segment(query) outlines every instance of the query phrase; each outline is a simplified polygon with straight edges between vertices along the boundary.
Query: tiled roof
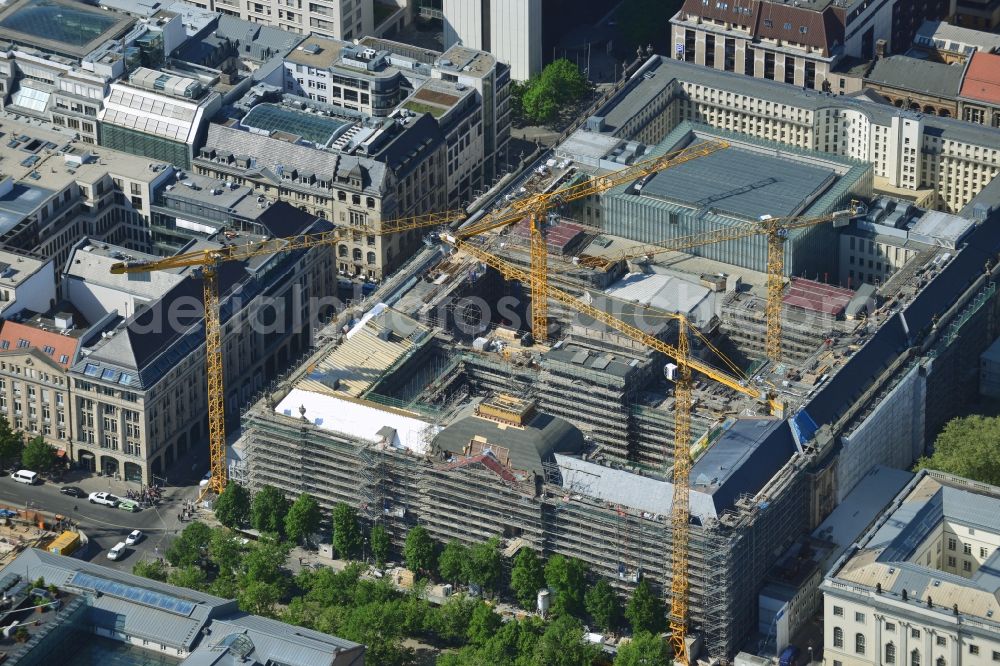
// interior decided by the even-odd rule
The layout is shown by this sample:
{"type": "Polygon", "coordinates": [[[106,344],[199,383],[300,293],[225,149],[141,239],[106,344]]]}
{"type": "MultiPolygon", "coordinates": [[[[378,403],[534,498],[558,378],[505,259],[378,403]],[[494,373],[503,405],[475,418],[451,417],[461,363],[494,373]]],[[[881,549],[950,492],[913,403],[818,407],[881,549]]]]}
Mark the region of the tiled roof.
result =
{"type": "Polygon", "coordinates": [[[67,369],[73,361],[78,342],[77,338],[60,334],[54,331],[46,330],[13,321],[4,321],[0,330],[0,352],[13,351],[20,349],[26,351],[31,347],[51,358],[53,362],[67,369]]]}
{"type": "Polygon", "coordinates": [[[965,78],[961,88],[960,95],[965,98],[987,102],[1000,105],[1000,55],[977,52],[973,56],[969,64],[965,78]]]}

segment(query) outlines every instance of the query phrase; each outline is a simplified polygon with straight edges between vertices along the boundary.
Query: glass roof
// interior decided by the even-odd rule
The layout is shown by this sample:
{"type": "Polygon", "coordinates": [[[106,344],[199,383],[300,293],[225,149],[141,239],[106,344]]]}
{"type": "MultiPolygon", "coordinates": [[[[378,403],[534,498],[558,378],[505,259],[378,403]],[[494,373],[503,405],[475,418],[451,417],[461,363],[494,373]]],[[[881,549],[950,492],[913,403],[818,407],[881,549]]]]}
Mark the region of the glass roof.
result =
{"type": "Polygon", "coordinates": [[[195,604],[189,601],[154,591],[124,584],[90,575],[83,572],[76,572],[68,583],[76,587],[98,591],[122,599],[126,599],[144,605],[185,616],[189,615],[195,609],[195,604]]]}
{"type": "Polygon", "coordinates": [[[21,87],[17,92],[13,94],[11,104],[32,110],[38,112],[44,111],[48,103],[50,97],[50,93],[26,87],[21,87]]]}
{"type": "Polygon", "coordinates": [[[79,8],[49,0],[30,0],[23,7],[4,18],[0,25],[7,29],[42,39],[60,42],[79,47],[88,44],[98,38],[118,22],[118,18],[113,14],[79,8]]]}
{"type": "Polygon", "coordinates": [[[316,114],[305,113],[265,103],[256,105],[243,119],[241,123],[244,127],[262,130],[270,132],[279,131],[300,137],[315,144],[327,145],[337,131],[346,124],[330,117],[316,114]]]}

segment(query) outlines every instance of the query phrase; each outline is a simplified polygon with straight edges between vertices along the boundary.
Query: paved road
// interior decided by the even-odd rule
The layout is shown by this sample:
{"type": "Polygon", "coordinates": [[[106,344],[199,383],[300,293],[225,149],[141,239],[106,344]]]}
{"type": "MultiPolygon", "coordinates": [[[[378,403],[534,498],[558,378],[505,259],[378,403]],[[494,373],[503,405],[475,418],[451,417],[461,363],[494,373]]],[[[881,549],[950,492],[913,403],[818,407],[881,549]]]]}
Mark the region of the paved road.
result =
{"type": "Polygon", "coordinates": [[[116,495],[124,496],[125,484],[99,477],[79,479],[66,483],[47,482],[37,486],[29,486],[13,481],[8,475],[0,476],[0,503],[24,509],[30,502],[30,508],[64,515],[75,521],[90,540],[90,546],[84,558],[118,570],[131,571],[133,564],[141,559],[162,556],[170,542],[186,523],[178,521],[178,514],[185,501],[193,499],[197,496],[197,487],[168,488],[165,497],[158,506],[131,513],[115,508],[91,503],[85,498],[74,498],[60,493],[59,489],[64,485],[76,486],[87,492],[109,490],[116,495]],[[129,548],[127,555],[118,561],[107,560],[107,550],[120,541],[133,529],[141,529],[146,536],[135,548],[129,548]]]}

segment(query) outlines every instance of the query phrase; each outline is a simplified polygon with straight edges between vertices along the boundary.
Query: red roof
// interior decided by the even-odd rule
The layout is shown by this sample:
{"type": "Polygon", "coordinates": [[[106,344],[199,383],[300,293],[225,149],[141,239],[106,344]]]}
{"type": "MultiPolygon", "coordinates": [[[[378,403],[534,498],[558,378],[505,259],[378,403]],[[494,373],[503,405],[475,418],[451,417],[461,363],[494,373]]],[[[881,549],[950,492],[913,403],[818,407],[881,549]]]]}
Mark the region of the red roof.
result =
{"type": "Polygon", "coordinates": [[[517,481],[516,477],[508,470],[502,466],[492,454],[484,453],[471,457],[463,457],[445,466],[444,469],[449,470],[462,468],[474,464],[481,464],[495,473],[505,481],[514,485],[517,481]]]}
{"type": "Polygon", "coordinates": [[[960,96],[967,98],[996,104],[1000,104],[1000,55],[980,52],[976,52],[972,57],[960,90],[960,96]]]}
{"type": "MultiPolygon", "coordinates": [[[[561,220],[555,224],[546,227],[544,231],[548,251],[553,254],[561,255],[566,253],[566,248],[582,235],[584,231],[583,227],[574,223],[561,220]]],[[[530,238],[530,220],[525,218],[513,226],[513,234],[524,239],[530,238]]]]}
{"type": "Polygon", "coordinates": [[[42,329],[13,321],[4,321],[0,330],[0,353],[9,351],[24,350],[35,348],[52,359],[54,363],[66,368],[72,363],[78,340],[74,337],[61,335],[57,332],[42,329]]]}
{"type": "Polygon", "coordinates": [[[813,312],[817,312],[833,316],[839,316],[853,297],[853,291],[805,279],[792,277],[788,292],[784,297],[783,301],[785,305],[813,312]]]}

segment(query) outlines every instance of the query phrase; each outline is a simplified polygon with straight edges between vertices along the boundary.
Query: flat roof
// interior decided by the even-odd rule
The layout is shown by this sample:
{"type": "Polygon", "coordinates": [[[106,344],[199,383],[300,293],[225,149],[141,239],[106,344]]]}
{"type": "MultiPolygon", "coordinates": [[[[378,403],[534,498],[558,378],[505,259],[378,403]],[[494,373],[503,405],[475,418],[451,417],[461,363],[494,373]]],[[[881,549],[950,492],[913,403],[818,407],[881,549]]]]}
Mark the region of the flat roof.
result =
{"type": "Polygon", "coordinates": [[[640,196],[667,200],[701,209],[712,209],[751,219],[766,215],[777,217],[793,216],[800,213],[836,179],[837,173],[832,169],[731,146],[694,160],[688,161],[656,174],[642,188],[640,196]]]}
{"type": "Polygon", "coordinates": [[[312,143],[325,146],[336,136],[340,129],[349,123],[327,116],[299,111],[268,103],[255,105],[240,122],[241,126],[265,131],[273,134],[279,132],[295,137],[300,137],[312,143]]]}
{"type": "Polygon", "coordinates": [[[123,14],[98,10],[82,3],[65,0],[17,0],[0,13],[0,38],[24,45],[78,58],[82,57],[105,41],[121,34],[133,23],[133,19],[123,14]]]}
{"type": "Polygon", "coordinates": [[[855,294],[852,290],[825,284],[802,278],[792,277],[790,283],[789,288],[783,298],[784,305],[798,308],[807,311],[820,313],[832,316],[840,316],[855,294]]]}
{"type": "Polygon", "coordinates": [[[1000,104],[1000,55],[978,52],[972,56],[967,69],[966,75],[961,87],[960,95],[965,98],[982,101],[994,104],[1000,104]]]}
{"type": "Polygon", "coordinates": [[[339,60],[342,50],[350,44],[329,37],[313,34],[300,43],[297,47],[291,50],[285,57],[286,62],[305,65],[316,68],[329,68],[339,60]]]}
{"type": "Polygon", "coordinates": [[[0,196],[0,235],[5,234],[51,198],[56,192],[45,188],[18,182],[13,184],[10,191],[0,196]]]}

